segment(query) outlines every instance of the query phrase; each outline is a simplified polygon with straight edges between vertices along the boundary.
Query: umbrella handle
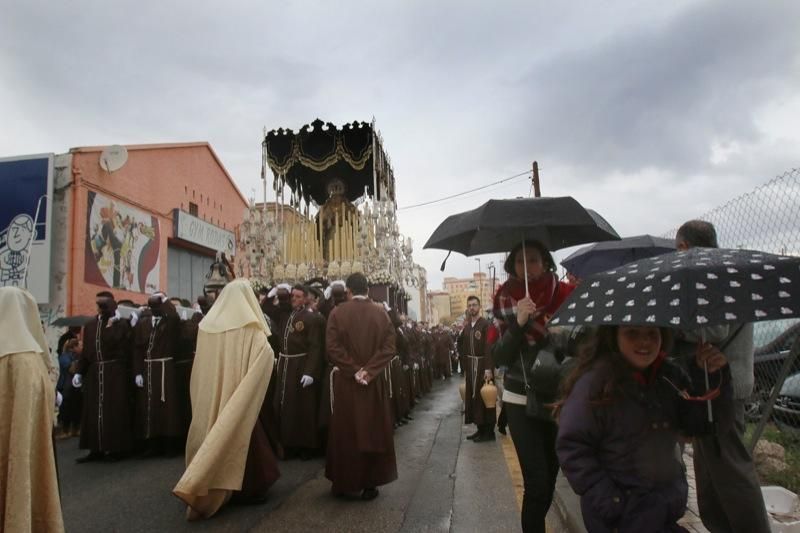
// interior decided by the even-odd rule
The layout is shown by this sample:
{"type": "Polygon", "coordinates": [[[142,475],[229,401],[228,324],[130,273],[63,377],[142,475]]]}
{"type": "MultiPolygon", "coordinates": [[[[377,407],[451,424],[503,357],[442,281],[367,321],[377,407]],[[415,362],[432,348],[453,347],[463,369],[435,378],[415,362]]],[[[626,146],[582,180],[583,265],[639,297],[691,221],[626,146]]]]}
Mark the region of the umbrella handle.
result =
{"type": "MultiPolygon", "coordinates": [[[[713,423],[713,419],[712,406],[711,399],[707,400],[707,405],[708,419],[709,423],[713,423]]],[[[708,391],[710,387],[709,380],[707,365],[707,361],[704,361],[704,367],[705,381],[706,391],[708,391]]]]}
{"type": "Polygon", "coordinates": [[[525,297],[529,297],[528,277],[527,266],[527,260],[524,235],[523,236],[522,245],[523,263],[524,267],[525,289],[525,297]]]}

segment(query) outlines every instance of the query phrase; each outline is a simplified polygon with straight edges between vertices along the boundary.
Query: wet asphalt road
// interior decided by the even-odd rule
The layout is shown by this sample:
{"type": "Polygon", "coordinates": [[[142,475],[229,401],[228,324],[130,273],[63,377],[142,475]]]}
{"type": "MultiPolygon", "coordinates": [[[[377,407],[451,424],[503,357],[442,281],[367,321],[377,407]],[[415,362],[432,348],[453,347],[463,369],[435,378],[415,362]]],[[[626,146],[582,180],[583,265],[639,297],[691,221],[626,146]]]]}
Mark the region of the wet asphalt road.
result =
{"type": "Polygon", "coordinates": [[[183,458],[130,459],[114,463],[76,464],[74,459],[86,453],[77,449],[77,439],[60,441],[57,446],[60,472],[64,520],[67,532],[144,532],[221,531],[442,532],[513,532],[519,530],[515,495],[499,442],[474,444],[463,438],[472,428],[462,425],[461,404],[457,389],[460,378],[455,377],[448,381],[436,383],[433,391],[415,407],[413,423],[402,427],[395,434],[399,480],[380,488],[381,495],[372,502],[347,502],[330,497],[330,483],[324,476],[324,459],[280,462],[281,477],[271,489],[266,503],[255,506],[226,506],[211,520],[190,523],[185,520],[185,507],[170,491],[184,471],[183,458]]]}

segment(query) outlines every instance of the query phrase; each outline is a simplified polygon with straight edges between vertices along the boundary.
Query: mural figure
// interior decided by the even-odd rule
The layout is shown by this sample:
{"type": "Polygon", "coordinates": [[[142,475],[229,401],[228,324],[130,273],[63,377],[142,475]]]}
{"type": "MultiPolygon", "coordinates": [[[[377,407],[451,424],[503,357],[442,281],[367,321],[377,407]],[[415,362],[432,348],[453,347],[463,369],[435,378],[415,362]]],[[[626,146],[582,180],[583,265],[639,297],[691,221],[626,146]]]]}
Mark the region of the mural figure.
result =
{"type": "Polygon", "coordinates": [[[31,245],[36,235],[33,218],[26,214],[18,214],[11,222],[7,228],[0,236],[0,286],[26,287],[26,274],[31,245]]]}
{"type": "Polygon", "coordinates": [[[113,288],[139,292],[152,292],[158,281],[159,258],[158,249],[158,221],[150,215],[123,204],[119,204],[90,190],[87,243],[87,263],[86,280],[113,288]]]}

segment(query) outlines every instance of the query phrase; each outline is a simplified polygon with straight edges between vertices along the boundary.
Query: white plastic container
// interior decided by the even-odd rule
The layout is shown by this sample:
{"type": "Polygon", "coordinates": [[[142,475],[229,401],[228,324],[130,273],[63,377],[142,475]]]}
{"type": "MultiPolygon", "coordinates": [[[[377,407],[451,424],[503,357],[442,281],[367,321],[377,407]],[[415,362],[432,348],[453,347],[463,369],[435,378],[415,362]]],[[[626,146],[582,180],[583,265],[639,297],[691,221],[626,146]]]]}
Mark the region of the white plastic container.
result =
{"type": "Polygon", "coordinates": [[[798,507],[799,500],[796,494],[783,487],[777,486],[765,486],[761,488],[767,510],[770,514],[770,524],[773,533],[800,533],[800,511],[798,507]]]}

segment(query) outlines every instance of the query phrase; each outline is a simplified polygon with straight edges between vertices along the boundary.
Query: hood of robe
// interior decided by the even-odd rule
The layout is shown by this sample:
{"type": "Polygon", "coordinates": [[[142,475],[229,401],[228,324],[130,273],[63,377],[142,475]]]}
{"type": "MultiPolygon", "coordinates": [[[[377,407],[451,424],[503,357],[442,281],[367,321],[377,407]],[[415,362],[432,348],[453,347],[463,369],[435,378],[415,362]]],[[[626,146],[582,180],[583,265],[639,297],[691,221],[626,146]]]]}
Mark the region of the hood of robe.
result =
{"type": "Polygon", "coordinates": [[[271,333],[263,313],[250,283],[247,279],[239,278],[226,284],[209,311],[199,324],[199,329],[208,333],[219,333],[255,324],[266,332],[268,337],[271,333]]]}
{"type": "Polygon", "coordinates": [[[52,368],[53,364],[44,331],[42,327],[37,304],[34,298],[28,291],[14,287],[0,287],[0,331],[0,358],[15,353],[31,352],[40,354],[49,372],[52,368]]]}

